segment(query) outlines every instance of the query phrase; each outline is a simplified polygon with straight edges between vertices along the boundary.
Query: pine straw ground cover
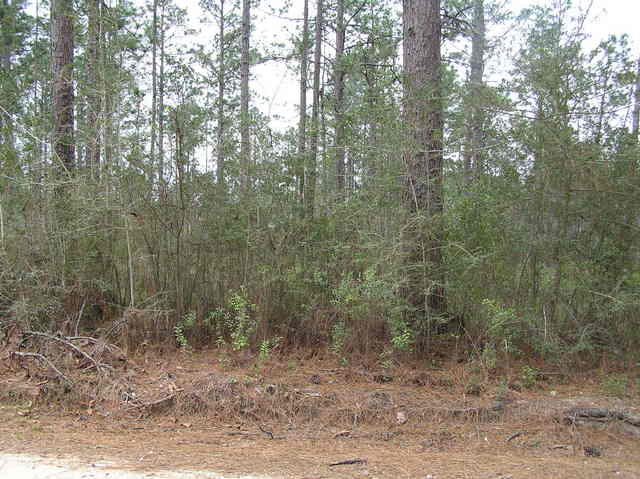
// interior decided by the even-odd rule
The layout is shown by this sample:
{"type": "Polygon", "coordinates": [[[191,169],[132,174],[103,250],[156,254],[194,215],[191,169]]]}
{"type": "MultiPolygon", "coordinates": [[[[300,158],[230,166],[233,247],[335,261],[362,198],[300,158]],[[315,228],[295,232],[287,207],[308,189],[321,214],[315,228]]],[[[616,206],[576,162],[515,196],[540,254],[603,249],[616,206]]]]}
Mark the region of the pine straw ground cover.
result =
{"type": "Polygon", "coordinates": [[[518,382],[518,368],[500,375],[500,379],[487,373],[479,381],[469,363],[428,368],[417,364],[405,364],[384,370],[362,363],[341,368],[333,358],[296,356],[281,360],[263,361],[218,350],[194,352],[150,352],[128,359],[114,349],[97,347],[96,361],[109,367],[99,369],[73,354],[46,350],[48,357],[55,357],[71,385],[37,360],[12,357],[5,351],[0,367],[0,452],[29,453],[60,457],[74,456],[90,462],[111,462],[115,467],[148,470],[168,469],[209,470],[229,474],[252,473],[295,478],[389,477],[398,478],[573,478],[640,477],[640,440],[633,422],[640,408],[636,387],[630,384],[623,400],[602,395],[602,371],[569,378],[551,376],[526,390],[518,382]],[[613,417],[569,420],[566,412],[578,407],[620,412],[629,422],[613,417]],[[365,461],[332,467],[328,464],[354,459],[365,461]]]}

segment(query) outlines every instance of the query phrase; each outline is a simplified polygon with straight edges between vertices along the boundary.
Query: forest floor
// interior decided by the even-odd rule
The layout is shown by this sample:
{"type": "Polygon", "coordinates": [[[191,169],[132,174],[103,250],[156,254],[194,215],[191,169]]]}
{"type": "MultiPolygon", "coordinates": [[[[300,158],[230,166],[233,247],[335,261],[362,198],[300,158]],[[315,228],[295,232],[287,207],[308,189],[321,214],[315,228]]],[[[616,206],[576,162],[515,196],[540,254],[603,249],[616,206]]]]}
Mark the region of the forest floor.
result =
{"type": "Polygon", "coordinates": [[[274,478],[404,478],[417,479],[640,478],[640,399],[636,369],[609,376],[603,369],[567,376],[541,373],[524,378],[518,366],[496,377],[467,363],[433,365],[404,364],[385,369],[366,364],[342,366],[332,358],[302,357],[258,361],[254,358],[240,358],[215,350],[189,353],[147,353],[127,360],[126,365],[104,377],[83,372],[85,390],[101,391],[100,395],[78,394],[52,400],[53,389],[42,399],[43,384],[54,383],[8,361],[0,362],[0,456],[19,455],[98,466],[114,472],[110,477],[122,477],[117,471],[137,471],[150,478],[162,471],[197,471],[186,477],[206,477],[202,471],[212,471],[230,478],[248,474],[274,478]],[[575,411],[607,411],[606,417],[577,417],[575,411]],[[626,392],[613,398],[609,392],[622,384],[626,392]],[[342,461],[353,461],[349,464],[331,465],[342,461]]]}

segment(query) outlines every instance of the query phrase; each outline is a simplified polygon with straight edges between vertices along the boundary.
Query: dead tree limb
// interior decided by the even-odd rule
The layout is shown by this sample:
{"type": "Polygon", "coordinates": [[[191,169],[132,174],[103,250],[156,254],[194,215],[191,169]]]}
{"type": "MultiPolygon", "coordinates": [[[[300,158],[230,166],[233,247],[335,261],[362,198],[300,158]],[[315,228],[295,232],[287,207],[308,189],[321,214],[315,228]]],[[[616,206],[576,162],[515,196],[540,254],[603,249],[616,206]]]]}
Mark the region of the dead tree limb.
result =
{"type": "Polygon", "coordinates": [[[127,356],[122,350],[121,348],[113,344],[108,343],[104,340],[86,336],[67,336],[65,339],[70,342],[75,341],[84,341],[88,343],[96,346],[100,348],[100,353],[104,350],[115,356],[118,360],[125,361],[127,360],[127,356]]]}
{"type": "Polygon", "coordinates": [[[74,331],[76,336],[78,335],[79,325],[81,319],[85,308],[86,302],[86,297],[83,301],[82,305],[78,314],[77,317],[75,325],[75,329],[74,331]]]}
{"type": "Polygon", "coordinates": [[[13,357],[22,358],[27,358],[36,359],[41,362],[45,364],[53,370],[56,374],[70,385],[74,383],[66,376],[45,356],[39,353],[21,352],[13,352],[12,355],[13,357]]]}
{"type": "Polygon", "coordinates": [[[367,459],[359,458],[355,458],[357,459],[350,459],[337,462],[329,464],[329,467],[331,467],[343,465],[348,465],[363,464],[367,463],[367,459]]]}
{"type": "Polygon", "coordinates": [[[30,336],[41,337],[53,341],[58,342],[62,344],[75,353],[79,356],[89,361],[99,371],[102,369],[113,369],[112,366],[98,362],[92,357],[88,354],[64,338],[55,336],[40,332],[32,331],[27,331],[22,334],[26,338],[30,336]]]}

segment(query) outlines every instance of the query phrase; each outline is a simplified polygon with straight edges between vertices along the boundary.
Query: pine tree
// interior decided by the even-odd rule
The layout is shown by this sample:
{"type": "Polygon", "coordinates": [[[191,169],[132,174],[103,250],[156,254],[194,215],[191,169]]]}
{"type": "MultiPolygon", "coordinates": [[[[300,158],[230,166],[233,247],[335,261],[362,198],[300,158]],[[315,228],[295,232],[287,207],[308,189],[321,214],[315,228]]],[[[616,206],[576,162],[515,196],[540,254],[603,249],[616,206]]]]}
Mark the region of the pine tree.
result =
{"type": "Polygon", "coordinates": [[[442,232],[441,217],[443,210],[443,194],[442,190],[443,172],[443,128],[440,0],[408,0],[403,3],[405,96],[404,101],[404,119],[407,131],[409,149],[405,155],[406,167],[406,206],[413,216],[408,235],[409,247],[409,271],[408,300],[415,309],[421,330],[425,331],[446,312],[446,307],[442,261],[442,232]]]}
{"type": "Polygon", "coordinates": [[[54,0],[51,13],[52,28],[53,56],[52,70],[53,74],[53,109],[54,125],[53,146],[57,159],[65,170],[70,171],[75,168],[74,117],[74,106],[75,98],[73,86],[73,70],[74,48],[73,28],[74,18],[73,6],[71,0],[54,0]]]}

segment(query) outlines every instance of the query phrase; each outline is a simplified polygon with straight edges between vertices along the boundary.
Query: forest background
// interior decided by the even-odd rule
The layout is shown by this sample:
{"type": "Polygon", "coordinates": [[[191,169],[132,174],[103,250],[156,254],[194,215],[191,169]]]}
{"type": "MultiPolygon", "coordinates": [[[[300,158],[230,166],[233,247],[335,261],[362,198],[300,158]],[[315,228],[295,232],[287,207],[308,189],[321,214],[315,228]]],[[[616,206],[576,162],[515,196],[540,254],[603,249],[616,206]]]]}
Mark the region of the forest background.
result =
{"type": "Polygon", "coordinates": [[[640,314],[638,133],[640,112],[639,61],[623,31],[594,42],[587,30],[594,6],[556,0],[515,11],[511,3],[486,0],[374,0],[317,0],[311,12],[307,0],[275,9],[265,1],[203,0],[197,13],[206,24],[200,35],[192,31],[193,11],[166,0],[138,4],[122,0],[56,0],[52,3],[3,0],[0,6],[0,338],[23,330],[118,337],[130,347],[161,341],[185,348],[214,345],[269,354],[276,349],[307,347],[328,350],[344,361],[357,354],[375,354],[384,363],[401,354],[425,354],[443,343],[493,364],[508,356],[531,355],[559,365],[611,356],[630,365],[639,360],[640,314]],[[297,76],[296,108],[276,119],[271,77],[250,78],[264,66],[297,76]],[[287,23],[291,37],[275,44],[264,25],[287,23]]]}

